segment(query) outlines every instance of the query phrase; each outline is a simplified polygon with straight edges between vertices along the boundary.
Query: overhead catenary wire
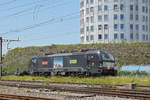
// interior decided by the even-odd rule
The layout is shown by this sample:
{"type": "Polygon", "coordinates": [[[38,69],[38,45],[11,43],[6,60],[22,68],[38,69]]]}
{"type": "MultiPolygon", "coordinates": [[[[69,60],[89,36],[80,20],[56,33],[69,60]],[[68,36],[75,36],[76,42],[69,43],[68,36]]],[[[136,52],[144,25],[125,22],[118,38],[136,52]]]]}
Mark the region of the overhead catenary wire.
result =
{"type": "MultiPolygon", "coordinates": [[[[29,8],[16,12],[6,16],[2,17],[2,18],[6,19],[12,17],[18,16],[26,12],[29,12],[26,14],[33,14],[34,12],[34,8],[38,5],[34,5],[36,6],[33,6],[29,8]]],[[[63,2],[58,0],[58,1],[53,4],[46,4],[47,5],[40,4],[39,5],[42,11],[43,10],[48,10],[50,8],[54,7],[58,7],[60,5],[64,5],[67,3],[63,3],[63,2]],[[48,5],[49,7],[46,7],[48,5]],[[45,6],[46,8],[44,9],[45,6]],[[58,2],[58,3],[57,4],[57,2],[58,2]],[[51,6],[49,6],[49,5],[50,5],[51,6]]]]}
{"type": "MultiPolygon", "coordinates": [[[[50,37],[46,37],[48,36],[44,37],[36,38],[23,40],[20,42],[32,42],[41,40],[46,39],[50,39],[50,37]]],[[[72,31],[68,32],[64,32],[56,33],[60,35],[62,34],[64,35],[60,37],[64,37],[65,35],[65,37],[68,36],[72,35],[73,34],[79,34],[79,32],[73,32],[75,31],[71,32],[72,31]]],[[[51,39],[53,39],[52,37],[51,39]]]]}
{"type": "MultiPolygon", "coordinates": [[[[79,12],[75,12],[73,13],[59,17],[49,19],[49,20],[41,22],[37,24],[27,26],[21,29],[11,30],[7,32],[2,33],[1,35],[2,35],[14,32],[21,32],[22,31],[31,29],[37,27],[41,27],[39,26],[52,22],[57,20],[55,19],[62,18],[62,19],[59,19],[62,21],[63,20],[63,17],[71,16],[78,13],[79,14],[81,13],[79,12]]],[[[114,9],[110,9],[108,10],[112,10],[114,9]]],[[[103,12],[105,11],[100,11],[103,12]]]]}
{"type": "Polygon", "coordinates": [[[5,9],[0,10],[1,11],[7,11],[17,9],[22,8],[28,6],[35,5],[41,2],[50,1],[48,0],[40,0],[37,2],[32,2],[20,5],[13,7],[12,7],[5,9]]]}
{"type": "Polygon", "coordinates": [[[3,6],[10,4],[11,4],[17,1],[18,0],[10,0],[12,1],[3,2],[5,3],[0,3],[0,7],[3,6]]]}
{"type": "MultiPolygon", "coordinates": [[[[7,32],[0,34],[3,35],[14,32],[20,32],[31,29],[42,26],[43,25],[54,22],[54,23],[63,21],[65,18],[70,17],[76,15],[80,16],[79,15],[79,12],[75,12],[73,13],[67,14],[63,16],[52,18],[48,20],[41,22],[40,23],[27,26],[24,27],[20,29],[11,30],[7,32]]],[[[68,19],[69,21],[69,18],[68,19]]]]}
{"type": "MultiPolygon", "coordinates": [[[[37,27],[40,27],[47,24],[63,22],[67,20],[78,19],[79,19],[79,17],[80,13],[79,12],[75,13],[67,14],[63,16],[57,16],[48,20],[44,21],[40,21],[38,24],[28,25],[19,29],[20,28],[11,30],[9,32],[5,32],[6,34],[11,33],[15,32],[13,33],[21,32],[26,30],[30,30],[37,27]]],[[[40,9],[36,9],[37,11],[33,14],[36,14],[36,12],[40,13],[38,12],[42,10],[45,11],[49,10],[49,8],[58,7],[59,5],[59,8],[61,4],[62,5],[67,6],[65,5],[69,2],[60,2],[59,0],[59,3],[55,3],[51,5],[46,6],[48,5],[46,4],[47,5],[42,4],[44,5],[41,4],[37,5],[33,6],[33,8],[34,10],[35,8],[35,6],[39,6],[43,5],[42,6],[40,9]]],[[[24,14],[25,12],[29,13],[33,13],[33,10],[31,11],[29,10],[32,10],[28,8],[23,10],[22,9],[22,13],[21,11],[14,13],[15,14],[11,16],[16,16],[24,14]],[[27,11],[28,9],[29,11],[27,11]]],[[[72,33],[74,32],[69,32],[72,33]]],[[[1,33],[0,35],[2,35],[1,33]]],[[[36,18],[36,15],[35,16],[36,18]]]]}
{"type": "MultiPolygon", "coordinates": [[[[46,21],[40,22],[40,23],[27,26],[21,29],[10,30],[10,31],[2,33],[1,35],[2,35],[14,32],[20,32],[26,30],[33,29],[31,28],[39,27],[44,24],[50,23],[51,22],[56,21],[57,17],[55,18],[53,18],[46,21]]],[[[70,16],[74,15],[74,13],[73,13],[70,15],[61,16],[62,19],[60,19],[62,22],[63,18],[63,17],[70,16]]],[[[79,14],[81,13],[79,12],[74,12],[79,14]]],[[[112,10],[114,9],[109,9],[112,10]]],[[[60,18],[59,16],[58,18],[60,18]]],[[[103,12],[104,12],[104,11],[103,10],[103,12]]]]}

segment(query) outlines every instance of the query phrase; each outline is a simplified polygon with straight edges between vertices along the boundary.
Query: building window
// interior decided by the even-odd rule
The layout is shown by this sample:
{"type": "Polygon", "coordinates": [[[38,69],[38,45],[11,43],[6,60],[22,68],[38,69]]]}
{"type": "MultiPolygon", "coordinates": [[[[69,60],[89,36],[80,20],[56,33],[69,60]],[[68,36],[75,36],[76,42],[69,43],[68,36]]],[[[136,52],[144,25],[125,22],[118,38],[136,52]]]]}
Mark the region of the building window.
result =
{"type": "Polygon", "coordinates": [[[90,0],[90,4],[93,4],[94,2],[94,0],[90,0]]]}
{"type": "Polygon", "coordinates": [[[145,7],[143,5],[142,10],[143,14],[145,11],[145,7]]]}
{"type": "Polygon", "coordinates": [[[94,40],[94,36],[92,35],[90,35],[90,39],[91,41],[94,40]]]}
{"type": "Polygon", "coordinates": [[[89,17],[91,18],[91,23],[94,23],[94,16],[89,17]]]}
{"type": "Polygon", "coordinates": [[[145,31],[145,25],[142,25],[142,30],[145,31]]]}
{"type": "Polygon", "coordinates": [[[146,25],[146,32],[148,32],[148,25],[146,25]]]}
{"type": "Polygon", "coordinates": [[[136,25],[136,29],[138,32],[139,28],[139,25],[136,25]]]}
{"type": "Polygon", "coordinates": [[[82,37],[84,36],[80,37],[81,42],[83,43],[84,41],[84,37],[82,37]]]}
{"type": "Polygon", "coordinates": [[[120,29],[123,30],[124,28],[124,24],[120,24],[120,29]]]}
{"type": "Polygon", "coordinates": [[[118,11],[118,5],[115,4],[114,7],[114,11],[118,11]]]}
{"type": "Polygon", "coordinates": [[[133,5],[130,5],[130,11],[133,11],[133,5]]]}
{"type": "Polygon", "coordinates": [[[145,2],[145,0],[142,0],[143,5],[145,2]]]}
{"type": "Polygon", "coordinates": [[[114,24],[114,30],[118,30],[118,25],[116,24],[114,24]]]}
{"type": "Polygon", "coordinates": [[[89,23],[89,17],[86,17],[86,22],[89,23]]]}
{"type": "Polygon", "coordinates": [[[98,11],[102,11],[102,6],[98,5],[98,11]]]}
{"type": "Polygon", "coordinates": [[[133,30],[133,24],[130,24],[130,30],[133,30]]]}
{"type": "Polygon", "coordinates": [[[143,16],[142,19],[143,22],[145,22],[145,16],[143,16]]]}
{"type": "Polygon", "coordinates": [[[138,10],[138,6],[137,4],[135,9],[136,9],[137,12],[138,10]]]}
{"type": "Polygon", "coordinates": [[[98,25],[98,30],[102,30],[102,25],[98,25]]]}
{"type": "Polygon", "coordinates": [[[146,13],[148,13],[148,7],[146,7],[146,13]]]}
{"type": "Polygon", "coordinates": [[[130,20],[133,20],[133,14],[130,14],[130,20]]]}
{"type": "Polygon", "coordinates": [[[87,26],[86,29],[87,32],[89,32],[89,26],[87,26]]]}
{"type": "Polygon", "coordinates": [[[105,34],[104,37],[104,39],[108,39],[108,34],[105,34]]]}
{"type": "Polygon", "coordinates": [[[89,0],[86,0],[86,4],[89,4],[89,0]]]}
{"type": "Polygon", "coordinates": [[[84,28],[81,28],[80,30],[80,34],[84,34],[84,28]]]}
{"type": "Polygon", "coordinates": [[[124,20],[124,14],[121,14],[120,16],[120,20],[124,20]]]}
{"type": "Polygon", "coordinates": [[[130,33],[130,39],[133,40],[133,33],[130,33]]]}
{"type": "Polygon", "coordinates": [[[140,16],[136,15],[136,19],[138,22],[139,17],[140,16]]]}
{"type": "Polygon", "coordinates": [[[108,0],[104,0],[104,2],[108,2],[108,0]]]}
{"type": "Polygon", "coordinates": [[[114,20],[117,20],[118,17],[117,14],[114,14],[114,20]]]}
{"type": "Polygon", "coordinates": [[[106,5],[104,5],[104,11],[107,11],[108,10],[108,6],[106,5]]]}
{"type": "Polygon", "coordinates": [[[94,7],[91,7],[90,10],[91,13],[95,12],[94,11],[94,7]]]}
{"type": "Polygon", "coordinates": [[[98,21],[101,22],[102,20],[102,16],[100,14],[98,17],[98,21]]]}
{"type": "Polygon", "coordinates": [[[86,8],[86,14],[89,14],[89,8],[86,8]]]}
{"type": "Polygon", "coordinates": [[[99,41],[100,40],[102,39],[102,35],[100,33],[98,36],[99,41]]]}
{"type": "Polygon", "coordinates": [[[142,37],[143,37],[143,41],[145,41],[145,34],[143,34],[142,37]]]}
{"type": "Polygon", "coordinates": [[[86,36],[86,41],[89,41],[89,36],[86,36]]]}
{"type": "Polygon", "coordinates": [[[118,38],[118,34],[116,32],[114,35],[114,39],[117,39],[118,38]]]}
{"type": "Polygon", "coordinates": [[[146,35],[146,40],[148,40],[148,35],[146,35]]]}
{"type": "Polygon", "coordinates": [[[114,0],[114,2],[118,2],[118,0],[114,0]]]}
{"type": "Polygon", "coordinates": [[[91,32],[94,32],[94,27],[93,24],[90,28],[91,32]]]}
{"type": "Polygon", "coordinates": [[[104,21],[108,21],[108,15],[104,15],[104,21]]]}
{"type": "Polygon", "coordinates": [[[80,4],[80,8],[84,7],[84,2],[83,0],[80,4]]]}
{"type": "Polygon", "coordinates": [[[102,2],[102,0],[98,0],[98,2],[102,2]]]}
{"type": "Polygon", "coordinates": [[[122,3],[120,6],[120,10],[124,10],[124,5],[122,3]]]}
{"type": "Polygon", "coordinates": [[[108,28],[108,24],[105,24],[104,26],[104,30],[107,30],[108,28]]]}
{"type": "Polygon", "coordinates": [[[124,33],[121,33],[120,36],[121,39],[124,39],[124,33]]]}

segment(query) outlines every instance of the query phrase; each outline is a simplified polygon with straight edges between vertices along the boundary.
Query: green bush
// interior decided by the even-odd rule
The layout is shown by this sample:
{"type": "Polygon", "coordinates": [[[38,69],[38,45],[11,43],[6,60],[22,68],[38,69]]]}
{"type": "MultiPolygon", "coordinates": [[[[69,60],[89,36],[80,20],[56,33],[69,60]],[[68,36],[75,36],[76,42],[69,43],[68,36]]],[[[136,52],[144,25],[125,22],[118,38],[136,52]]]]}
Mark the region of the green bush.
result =
{"type": "Polygon", "coordinates": [[[149,42],[133,43],[135,42],[131,43],[121,42],[123,43],[104,43],[86,44],[77,44],[63,45],[53,44],[50,46],[44,46],[38,47],[34,46],[22,48],[16,48],[7,52],[6,56],[4,57],[3,62],[5,66],[4,67],[8,68],[7,72],[15,72],[17,67],[18,69],[19,67],[20,71],[26,70],[28,69],[29,61],[32,56],[41,56],[45,54],[46,53],[59,53],[63,51],[64,52],[80,51],[82,49],[97,49],[104,50],[108,51],[112,53],[116,60],[116,66],[131,65],[146,65],[150,64],[150,53],[149,55],[150,48],[150,44],[149,42]]]}

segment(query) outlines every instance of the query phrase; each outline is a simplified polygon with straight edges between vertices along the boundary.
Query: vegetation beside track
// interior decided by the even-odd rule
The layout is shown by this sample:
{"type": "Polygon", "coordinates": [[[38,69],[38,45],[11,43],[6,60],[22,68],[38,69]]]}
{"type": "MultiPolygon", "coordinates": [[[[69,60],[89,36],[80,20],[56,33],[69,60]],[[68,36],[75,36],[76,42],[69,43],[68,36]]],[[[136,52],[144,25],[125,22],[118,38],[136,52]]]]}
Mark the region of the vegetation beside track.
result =
{"type": "Polygon", "coordinates": [[[135,76],[120,76],[112,77],[114,76],[102,77],[87,77],[83,78],[75,77],[58,77],[54,76],[50,77],[45,77],[39,76],[41,77],[37,76],[39,77],[31,76],[4,76],[0,79],[3,80],[21,80],[26,81],[24,80],[29,81],[37,81],[52,82],[65,82],[69,83],[67,82],[76,83],[80,83],[95,84],[105,84],[118,85],[132,83],[136,83],[138,85],[147,85],[145,86],[149,85],[150,87],[150,76],[143,76],[139,77],[135,76]]]}
{"type": "Polygon", "coordinates": [[[82,49],[96,49],[105,50],[111,52],[115,58],[116,62],[116,66],[131,65],[149,65],[150,63],[150,42],[143,42],[139,43],[106,43],[88,44],[80,44],[62,45],[58,45],[54,44],[50,46],[36,47],[35,46],[33,47],[17,48],[9,51],[8,52],[4,58],[3,61],[5,70],[4,71],[11,73],[15,72],[18,67],[20,71],[27,70],[28,70],[29,61],[32,56],[40,56],[45,54],[46,53],[54,53],[67,52],[78,51],[82,49]]]}

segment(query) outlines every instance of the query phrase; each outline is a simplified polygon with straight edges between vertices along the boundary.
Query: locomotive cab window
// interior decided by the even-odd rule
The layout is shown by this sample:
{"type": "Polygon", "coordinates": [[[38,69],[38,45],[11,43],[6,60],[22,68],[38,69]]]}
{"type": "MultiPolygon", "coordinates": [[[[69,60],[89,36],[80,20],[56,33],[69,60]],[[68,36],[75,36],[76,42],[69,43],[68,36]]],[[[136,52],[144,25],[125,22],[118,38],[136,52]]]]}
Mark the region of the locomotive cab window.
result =
{"type": "Polygon", "coordinates": [[[33,64],[34,62],[34,65],[37,61],[37,59],[32,59],[33,60],[31,60],[33,64]]]}
{"type": "Polygon", "coordinates": [[[103,61],[114,61],[114,57],[109,53],[103,52],[101,52],[101,56],[103,61]]]}

